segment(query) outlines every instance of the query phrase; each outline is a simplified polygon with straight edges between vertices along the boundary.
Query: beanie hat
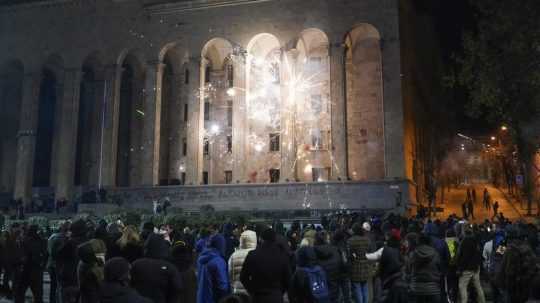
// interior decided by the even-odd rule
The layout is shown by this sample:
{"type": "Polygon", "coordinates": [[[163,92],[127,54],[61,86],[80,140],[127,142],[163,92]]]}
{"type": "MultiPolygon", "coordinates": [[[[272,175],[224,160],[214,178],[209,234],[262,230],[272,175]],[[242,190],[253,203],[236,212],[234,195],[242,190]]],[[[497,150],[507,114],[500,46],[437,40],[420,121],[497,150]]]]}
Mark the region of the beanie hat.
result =
{"type": "Polygon", "coordinates": [[[362,235],[363,233],[362,226],[361,224],[357,222],[352,225],[352,230],[355,235],[362,235]]]}
{"type": "Polygon", "coordinates": [[[270,228],[268,228],[261,233],[261,238],[265,241],[271,242],[275,242],[276,238],[276,234],[274,230],[270,228]]]}
{"type": "Polygon", "coordinates": [[[129,274],[130,266],[128,261],[121,257],[114,257],[109,260],[105,263],[104,270],[104,280],[110,282],[118,282],[127,281],[129,278],[129,274]]]}
{"type": "Polygon", "coordinates": [[[70,230],[72,234],[72,236],[84,236],[87,232],[87,226],[86,222],[82,219],[80,219],[73,222],[70,227],[70,230]]]}
{"type": "Polygon", "coordinates": [[[395,239],[393,240],[401,241],[401,235],[400,230],[393,228],[392,230],[391,228],[390,234],[391,238],[395,239]]]}

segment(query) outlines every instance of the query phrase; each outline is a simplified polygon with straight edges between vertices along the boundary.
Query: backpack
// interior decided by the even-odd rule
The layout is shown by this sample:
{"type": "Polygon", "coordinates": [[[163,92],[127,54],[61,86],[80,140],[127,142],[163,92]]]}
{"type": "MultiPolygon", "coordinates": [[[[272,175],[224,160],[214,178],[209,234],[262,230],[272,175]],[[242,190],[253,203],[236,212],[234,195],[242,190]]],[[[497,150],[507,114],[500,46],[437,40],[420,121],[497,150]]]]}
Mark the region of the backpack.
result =
{"type": "Polygon", "coordinates": [[[306,273],[309,290],[311,295],[314,300],[313,303],[329,303],[329,291],[325,271],[319,266],[315,266],[311,267],[305,267],[301,269],[306,273]]]}

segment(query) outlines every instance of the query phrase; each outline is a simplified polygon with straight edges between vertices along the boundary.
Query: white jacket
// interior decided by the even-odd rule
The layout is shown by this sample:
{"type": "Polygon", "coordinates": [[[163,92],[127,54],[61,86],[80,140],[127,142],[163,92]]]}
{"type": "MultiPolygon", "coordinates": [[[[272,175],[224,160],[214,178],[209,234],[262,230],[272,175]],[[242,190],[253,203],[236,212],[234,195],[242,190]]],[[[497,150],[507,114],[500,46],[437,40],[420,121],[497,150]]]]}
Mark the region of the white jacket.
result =
{"type": "Polygon", "coordinates": [[[244,287],[240,281],[240,275],[242,268],[244,262],[249,252],[255,249],[257,244],[257,237],[255,232],[250,230],[246,230],[241,234],[240,239],[240,246],[231,256],[228,262],[228,267],[230,282],[232,287],[233,293],[247,292],[244,287]]]}

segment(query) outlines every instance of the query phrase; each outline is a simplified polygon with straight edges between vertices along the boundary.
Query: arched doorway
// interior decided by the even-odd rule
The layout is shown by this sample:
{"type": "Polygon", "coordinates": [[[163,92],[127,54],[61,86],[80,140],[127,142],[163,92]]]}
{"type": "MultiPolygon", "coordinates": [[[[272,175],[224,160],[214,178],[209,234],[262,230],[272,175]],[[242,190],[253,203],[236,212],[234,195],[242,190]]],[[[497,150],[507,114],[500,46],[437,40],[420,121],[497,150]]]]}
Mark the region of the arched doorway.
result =
{"type": "Polygon", "coordinates": [[[233,177],[232,148],[233,141],[232,115],[234,103],[233,93],[232,95],[228,89],[233,87],[232,83],[234,79],[234,70],[232,66],[232,61],[233,49],[232,45],[228,40],[221,38],[214,38],[207,42],[201,51],[202,63],[201,81],[204,85],[202,91],[202,98],[204,114],[204,130],[203,149],[202,151],[204,160],[202,169],[203,183],[219,184],[230,183],[233,177]]]}
{"type": "Polygon", "coordinates": [[[116,180],[116,186],[130,186],[139,184],[141,180],[140,160],[142,159],[142,141],[144,116],[143,105],[144,70],[140,60],[135,54],[129,53],[122,62],[122,70],[120,88],[119,122],[118,127],[117,161],[116,180]]]}
{"type": "Polygon", "coordinates": [[[103,90],[104,82],[102,77],[103,67],[102,63],[97,54],[91,54],[84,62],[82,68],[82,76],[80,86],[80,98],[78,118],[75,176],[74,185],[80,186],[97,185],[99,176],[100,154],[102,130],[103,90]]]}
{"type": "Polygon", "coordinates": [[[16,59],[3,64],[0,68],[0,121],[2,121],[2,127],[0,130],[0,192],[12,192],[14,189],[17,153],[17,135],[19,128],[21,109],[22,88],[24,73],[24,68],[22,63],[16,59]]]}
{"type": "Polygon", "coordinates": [[[281,124],[282,84],[281,69],[282,55],[279,40],[272,34],[264,33],[255,36],[249,43],[247,48],[248,56],[246,64],[247,86],[247,94],[246,98],[248,126],[247,134],[248,166],[247,172],[249,182],[256,183],[278,182],[280,178],[281,160],[281,124]]]}
{"type": "Polygon", "coordinates": [[[40,85],[38,107],[38,118],[33,170],[33,187],[48,187],[53,185],[52,175],[55,134],[56,130],[59,126],[57,115],[58,109],[61,104],[63,92],[62,86],[63,82],[63,63],[61,58],[54,56],[49,59],[42,70],[42,77],[40,85]]]}
{"type": "Polygon", "coordinates": [[[374,27],[368,24],[363,24],[356,27],[347,34],[345,39],[346,49],[346,85],[347,139],[348,175],[354,180],[366,180],[381,179],[385,178],[384,157],[384,124],[383,101],[382,62],[381,52],[380,35],[374,27]]]}
{"type": "Polygon", "coordinates": [[[296,177],[303,182],[329,181],[332,162],[331,137],[330,85],[329,56],[329,42],[325,33],[318,29],[306,29],[301,33],[296,47],[297,55],[294,65],[292,84],[294,88],[294,95],[288,97],[294,99],[293,103],[295,115],[294,139],[296,147],[295,155],[296,165],[296,177]]]}

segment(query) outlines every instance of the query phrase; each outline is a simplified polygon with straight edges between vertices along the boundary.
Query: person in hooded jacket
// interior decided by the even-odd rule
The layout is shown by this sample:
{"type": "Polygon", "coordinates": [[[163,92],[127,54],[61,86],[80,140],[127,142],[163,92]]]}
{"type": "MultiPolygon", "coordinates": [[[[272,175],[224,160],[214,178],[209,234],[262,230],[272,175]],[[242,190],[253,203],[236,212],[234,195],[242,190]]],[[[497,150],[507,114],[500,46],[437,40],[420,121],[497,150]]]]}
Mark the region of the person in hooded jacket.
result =
{"type": "Polygon", "coordinates": [[[445,240],[441,239],[440,230],[440,223],[436,224],[430,221],[425,227],[424,233],[430,238],[430,244],[437,252],[439,256],[439,263],[441,275],[439,284],[441,301],[446,302],[446,298],[447,294],[445,283],[447,274],[449,269],[450,255],[449,248],[445,240]]]}
{"type": "Polygon", "coordinates": [[[501,288],[505,290],[508,301],[514,303],[521,303],[526,301],[530,292],[531,286],[531,282],[539,271],[537,258],[526,239],[526,233],[517,224],[506,226],[507,242],[507,246],[502,255],[502,259],[499,272],[497,274],[496,278],[501,288]]]}
{"type": "Polygon", "coordinates": [[[392,229],[385,235],[386,242],[384,246],[375,252],[366,254],[366,258],[371,261],[379,261],[379,269],[382,286],[381,302],[403,303],[408,302],[407,292],[407,288],[402,278],[401,268],[402,266],[402,259],[400,253],[400,247],[401,235],[399,231],[400,230],[392,229]]]}
{"type": "MultiPolygon", "coordinates": [[[[318,302],[312,291],[312,285],[310,285],[308,275],[305,269],[314,269],[317,265],[317,258],[313,247],[309,246],[303,246],[297,252],[297,267],[292,277],[288,293],[289,297],[289,302],[294,303],[299,303],[318,302]]],[[[323,283],[327,283],[326,275],[324,270],[320,270],[323,275],[323,283]]],[[[329,303],[330,301],[329,296],[324,298],[320,298],[321,302],[325,302],[329,303]]]]}
{"type": "Polygon", "coordinates": [[[106,261],[104,268],[104,280],[100,292],[100,303],[153,303],[150,299],[144,297],[139,294],[133,289],[129,287],[130,277],[130,265],[128,261],[120,257],[116,257],[106,261]]]}
{"type": "Polygon", "coordinates": [[[289,261],[289,257],[276,243],[276,234],[273,230],[269,228],[260,233],[262,242],[256,249],[249,252],[244,262],[239,279],[255,302],[260,303],[278,303],[283,302],[283,296],[289,287],[291,276],[289,261]]]}
{"type": "Polygon", "coordinates": [[[473,281],[473,285],[476,290],[477,300],[480,303],[484,303],[485,301],[484,293],[480,283],[480,277],[479,275],[482,262],[482,253],[481,253],[478,241],[474,236],[471,230],[467,229],[465,231],[465,236],[461,242],[459,249],[458,249],[456,262],[459,275],[459,286],[460,302],[468,302],[468,286],[471,280],[473,281]]]}
{"type": "Polygon", "coordinates": [[[342,273],[341,272],[344,266],[342,258],[336,246],[331,245],[328,243],[327,234],[324,232],[319,232],[315,238],[314,252],[317,259],[317,263],[325,270],[329,291],[329,297],[332,302],[339,300],[339,288],[338,284],[342,277],[342,273]]]}
{"type": "Polygon", "coordinates": [[[26,301],[24,299],[27,288],[31,289],[33,297],[33,301],[36,303],[43,302],[43,274],[47,260],[47,242],[38,233],[38,225],[30,225],[22,241],[22,245],[24,256],[22,265],[16,273],[17,286],[15,289],[15,303],[22,303],[26,301]]]}
{"type": "Polygon", "coordinates": [[[196,242],[195,246],[195,250],[197,254],[201,254],[207,247],[210,239],[211,233],[211,232],[210,228],[202,227],[199,233],[199,237],[196,242]]]}
{"type": "Polygon", "coordinates": [[[334,232],[332,237],[331,244],[337,249],[341,259],[342,266],[339,272],[338,282],[338,287],[339,297],[341,298],[341,302],[345,303],[349,303],[351,299],[350,267],[350,260],[348,255],[347,238],[346,239],[347,233],[341,229],[339,229],[334,232]]]}
{"type": "Polygon", "coordinates": [[[131,273],[131,285],[143,296],[150,299],[155,303],[177,303],[182,290],[182,283],[180,275],[178,271],[174,265],[168,261],[170,248],[168,243],[161,235],[155,234],[150,234],[145,242],[144,251],[144,258],[137,260],[132,264],[131,273]]]}
{"type": "Polygon", "coordinates": [[[228,276],[227,264],[223,256],[225,241],[221,240],[224,239],[217,234],[210,238],[208,247],[200,254],[197,263],[197,276],[198,280],[197,303],[214,303],[218,302],[223,298],[230,294],[230,284],[228,276]]]}
{"type": "Polygon", "coordinates": [[[351,279],[353,294],[356,302],[363,303],[368,303],[368,282],[370,278],[371,267],[374,265],[366,259],[366,254],[373,249],[374,245],[365,234],[366,230],[359,222],[352,225],[353,236],[347,241],[348,247],[348,258],[350,263],[351,279]]]}
{"type": "Polygon", "coordinates": [[[410,278],[410,302],[423,303],[440,302],[440,278],[441,272],[439,256],[437,252],[431,245],[431,238],[427,235],[420,235],[418,238],[418,245],[411,251],[407,266],[407,271],[410,278]]]}
{"type": "Polygon", "coordinates": [[[17,267],[22,265],[23,259],[22,245],[18,245],[18,241],[20,238],[22,233],[22,229],[18,223],[11,224],[10,230],[5,232],[4,259],[4,263],[3,286],[4,293],[8,299],[12,299],[14,290],[15,290],[17,281],[15,279],[15,274],[17,270],[17,267]],[[10,282],[12,283],[10,288],[10,282]]]}
{"type": "Polygon", "coordinates": [[[80,219],[73,222],[70,227],[70,233],[68,239],[59,250],[56,259],[57,271],[59,283],[58,285],[62,303],[69,303],[78,301],[79,294],[77,274],[77,268],[80,260],[77,253],[78,246],[87,241],[87,231],[88,233],[87,225],[85,220],[80,219]]]}
{"type": "Polygon", "coordinates": [[[80,259],[77,270],[80,294],[80,303],[99,303],[99,291],[103,278],[103,267],[105,262],[106,244],[101,240],[95,238],[80,245],[77,252],[80,259]]]}
{"type": "Polygon", "coordinates": [[[240,280],[240,275],[243,265],[248,253],[256,248],[257,244],[257,236],[255,232],[250,230],[246,230],[241,234],[240,239],[240,244],[239,248],[233,253],[229,259],[228,264],[229,276],[231,283],[233,293],[247,293],[246,289],[245,289],[240,280]]]}
{"type": "Polygon", "coordinates": [[[235,226],[231,223],[227,223],[223,225],[223,234],[225,241],[225,255],[224,253],[225,260],[228,260],[235,250],[235,247],[238,247],[239,243],[239,242],[236,236],[235,238],[234,232],[235,226]]]}
{"type": "Polygon", "coordinates": [[[181,303],[195,303],[197,294],[197,279],[193,262],[193,250],[191,246],[184,241],[178,240],[173,245],[171,249],[171,262],[175,265],[181,276],[183,286],[182,291],[179,298],[181,303]]]}
{"type": "Polygon", "coordinates": [[[69,222],[64,222],[59,228],[58,232],[54,233],[49,237],[48,242],[48,249],[47,247],[48,257],[47,268],[49,273],[50,281],[49,302],[54,303],[58,302],[57,289],[58,282],[56,262],[57,255],[58,251],[63,245],[63,244],[67,239],[67,233],[69,230],[69,222]]]}
{"type": "Polygon", "coordinates": [[[145,243],[147,239],[150,235],[154,233],[155,224],[154,226],[153,222],[144,222],[142,225],[140,236],[142,242],[145,243]]]}

